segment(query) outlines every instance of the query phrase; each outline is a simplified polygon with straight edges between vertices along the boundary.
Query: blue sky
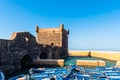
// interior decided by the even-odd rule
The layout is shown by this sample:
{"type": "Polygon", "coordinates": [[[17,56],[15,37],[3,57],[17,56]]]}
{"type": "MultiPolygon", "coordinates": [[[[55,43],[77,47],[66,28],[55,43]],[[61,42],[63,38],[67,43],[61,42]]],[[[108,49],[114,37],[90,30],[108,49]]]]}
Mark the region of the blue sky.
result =
{"type": "Polygon", "coordinates": [[[70,29],[69,42],[69,49],[88,50],[120,50],[120,0],[0,0],[0,38],[4,39],[8,39],[11,35],[12,32],[16,32],[27,31],[31,32],[34,35],[36,35],[35,30],[35,26],[37,25],[42,28],[54,27],[58,27],[60,23],[64,24],[66,29],[70,29]]]}

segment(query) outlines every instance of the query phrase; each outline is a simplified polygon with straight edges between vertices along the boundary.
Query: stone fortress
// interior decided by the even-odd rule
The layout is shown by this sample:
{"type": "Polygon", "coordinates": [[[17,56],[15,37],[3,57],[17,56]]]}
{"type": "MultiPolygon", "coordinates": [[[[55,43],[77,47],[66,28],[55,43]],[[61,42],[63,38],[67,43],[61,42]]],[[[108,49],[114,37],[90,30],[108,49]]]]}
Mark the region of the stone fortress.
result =
{"type": "MultiPolygon", "coordinates": [[[[68,40],[69,30],[65,30],[63,24],[60,24],[59,28],[47,28],[43,29],[36,26],[36,37],[34,37],[31,33],[27,32],[13,32],[12,35],[9,40],[1,39],[0,40],[0,71],[4,72],[4,74],[9,74],[17,70],[19,70],[23,69],[27,67],[33,67],[31,66],[35,61],[38,62],[42,63],[38,65],[40,65],[43,63],[51,64],[48,62],[42,62],[43,59],[43,61],[45,60],[49,61],[53,59],[60,59],[65,58],[69,56],[82,56],[87,57],[87,56],[91,57],[95,57],[109,60],[114,61],[115,61],[117,66],[120,66],[120,52],[118,51],[83,51],[69,50],[69,53],[68,50],[68,40]]],[[[97,61],[91,61],[81,60],[83,61],[77,60],[76,63],[76,65],[85,66],[83,65],[92,66],[105,66],[105,62],[97,61]]],[[[58,60],[57,62],[51,61],[52,64],[57,64],[57,65],[61,64],[61,60],[59,64],[58,60]]],[[[62,65],[64,65],[64,61],[63,60],[62,65]]]]}
{"type": "Polygon", "coordinates": [[[59,28],[40,29],[39,28],[38,26],[36,26],[36,37],[34,37],[31,33],[27,32],[13,32],[12,35],[9,40],[1,39],[0,40],[0,70],[4,72],[5,73],[11,73],[16,70],[19,70],[27,66],[29,65],[27,64],[33,64],[31,63],[35,60],[42,59],[60,59],[64,58],[68,56],[68,38],[69,30],[66,30],[65,31],[63,23],[62,25],[61,23],[59,28]]]}

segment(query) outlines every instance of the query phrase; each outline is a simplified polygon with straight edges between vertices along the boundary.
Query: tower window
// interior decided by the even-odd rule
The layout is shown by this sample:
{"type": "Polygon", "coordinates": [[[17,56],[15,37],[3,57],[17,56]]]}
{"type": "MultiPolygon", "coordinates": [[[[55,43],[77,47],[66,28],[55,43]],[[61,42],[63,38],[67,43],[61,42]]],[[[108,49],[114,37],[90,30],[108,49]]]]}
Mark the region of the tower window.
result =
{"type": "Polygon", "coordinates": [[[54,43],[51,43],[51,46],[54,46],[54,43]]]}

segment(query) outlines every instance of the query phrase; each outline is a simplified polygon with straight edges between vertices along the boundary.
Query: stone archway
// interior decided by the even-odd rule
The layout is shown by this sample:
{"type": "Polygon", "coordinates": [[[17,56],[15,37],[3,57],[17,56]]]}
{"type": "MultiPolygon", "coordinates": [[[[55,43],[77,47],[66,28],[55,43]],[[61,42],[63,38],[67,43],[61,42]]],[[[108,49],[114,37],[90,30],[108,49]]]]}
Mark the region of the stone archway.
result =
{"type": "Polygon", "coordinates": [[[47,53],[43,52],[42,52],[39,57],[41,59],[47,59],[48,57],[47,53]]]}
{"type": "Polygon", "coordinates": [[[24,56],[21,61],[21,67],[22,69],[27,68],[31,68],[33,61],[32,57],[31,56],[27,54],[27,55],[24,56]]]}

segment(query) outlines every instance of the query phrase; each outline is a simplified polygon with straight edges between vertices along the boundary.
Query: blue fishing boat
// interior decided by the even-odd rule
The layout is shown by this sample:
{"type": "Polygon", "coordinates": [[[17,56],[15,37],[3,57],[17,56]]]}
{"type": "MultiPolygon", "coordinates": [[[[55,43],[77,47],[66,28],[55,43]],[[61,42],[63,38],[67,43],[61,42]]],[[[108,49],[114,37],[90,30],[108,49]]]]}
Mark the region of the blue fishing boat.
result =
{"type": "Polygon", "coordinates": [[[27,78],[27,76],[23,74],[16,76],[9,79],[7,80],[26,80],[27,78]]]}
{"type": "Polygon", "coordinates": [[[94,68],[88,68],[80,67],[73,65],[67,65],[67,66],[60,68],[61,67],[53,68],[32,68],[29,70],[29,74],[27,75],[21,75],[8,79],[11,80],[16,80],[21,78],[29,80],[31,79],[32,80],[120,80],[120,68],[118,67],[99,67],[101,66],[94,68]]]}
{"type": "Polygon", "coordinates": [[[5,79],[4,75],[0,70],[0,80],[4,80],[5,79]]]}

